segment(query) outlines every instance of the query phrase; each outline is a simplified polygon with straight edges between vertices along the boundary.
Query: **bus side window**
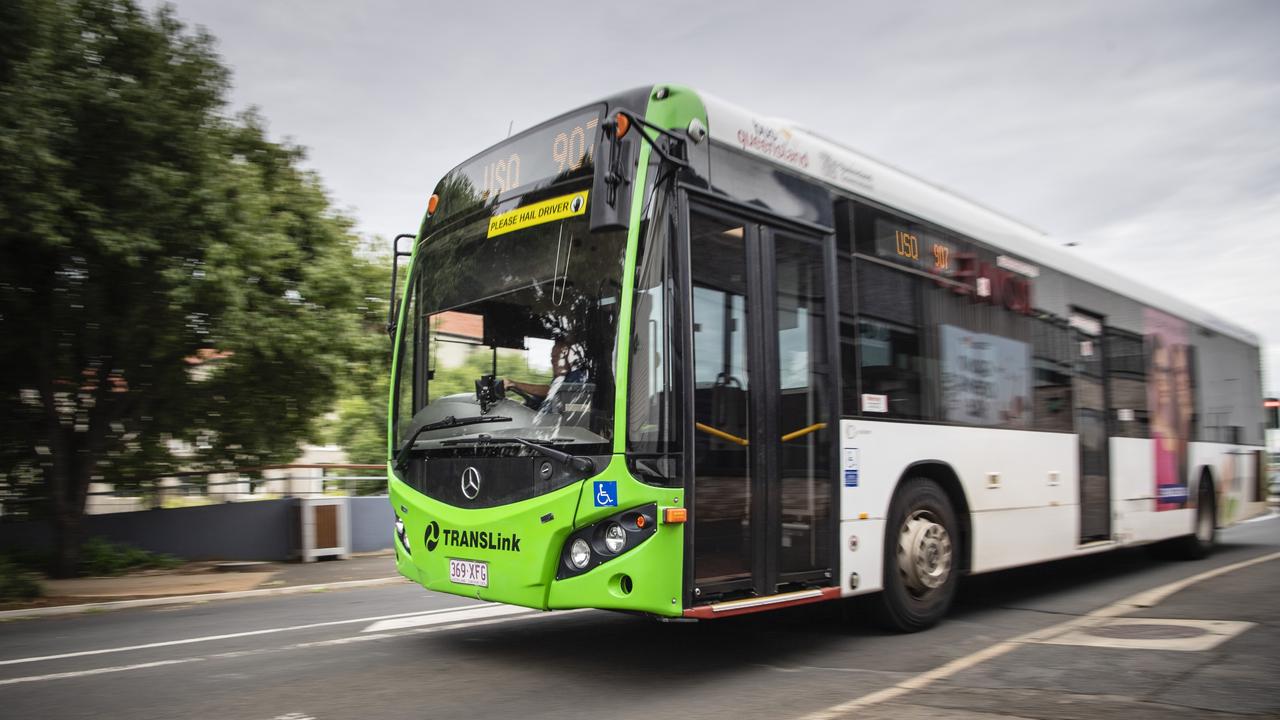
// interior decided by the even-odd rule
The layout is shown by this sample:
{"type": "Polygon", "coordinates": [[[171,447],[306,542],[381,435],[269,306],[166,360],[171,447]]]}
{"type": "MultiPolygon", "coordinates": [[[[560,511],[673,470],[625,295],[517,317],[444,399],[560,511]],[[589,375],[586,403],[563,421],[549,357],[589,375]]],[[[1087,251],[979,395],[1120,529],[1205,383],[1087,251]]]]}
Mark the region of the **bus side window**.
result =
{"type": "Polygon", "coordinates": [[[1140,335],[1107,326],[1105,343],[1108,405],[1111,412],[1111,435],[1116,437],[1149,438],[1148,391],[1147,376],[1148,360],[1145,350],[1144,338],[1140,335]]]}
{"type": "Polygon", "coordinates": [[[1074,432],[1074,420],[1072,390],[1071,345],[1071,333],[1064,320],[1054,317],[1045,317],[1033,320],[1032,345],[1034,376],[1033,403],[1034,428],[1042,431],[1074,432]]]}
{"type": "Polygon", "coordinates": [[[857,337],[861,383],[858,413],[874,417],[918,419],[923,417],[922,388],[922,351],[919,332],[919,312],[917,296],[918,277],[874,263],[864,261],[857,264],[858,306],[857,337]]]}

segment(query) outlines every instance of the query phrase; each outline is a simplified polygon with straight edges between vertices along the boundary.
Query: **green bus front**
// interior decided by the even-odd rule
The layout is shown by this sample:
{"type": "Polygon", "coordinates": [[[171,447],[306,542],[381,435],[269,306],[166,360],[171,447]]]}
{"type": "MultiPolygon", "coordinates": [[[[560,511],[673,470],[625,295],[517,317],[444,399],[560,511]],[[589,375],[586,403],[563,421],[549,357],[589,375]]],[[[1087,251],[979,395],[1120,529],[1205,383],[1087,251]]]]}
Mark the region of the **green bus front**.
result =
{"type": "MultiPolygon", "coordinates": [[[[676,616],[683,612],[684,491],[656,466],[627,451],[627,379],[634,303],[655,302],[650,293],[635,290],[638,246],[643,243],[644,213],[654,213],[653,180],[667,168],[649,140],[609,125],[621,110],[653,123],[648,137],[663,140],[658,127],[683,127],[705,113],[690,92],[645,88],[576,111],[514,137],[463,164],[441,179],[417,237],[394,331],[395,350],[388,433],[390,498],[396,517],[395,542],[399,572],[429,589],[542,609],[594,607],[676,616]]],[[[650,435],[661,434],[668,418],[631,418],[650,435]]]]}

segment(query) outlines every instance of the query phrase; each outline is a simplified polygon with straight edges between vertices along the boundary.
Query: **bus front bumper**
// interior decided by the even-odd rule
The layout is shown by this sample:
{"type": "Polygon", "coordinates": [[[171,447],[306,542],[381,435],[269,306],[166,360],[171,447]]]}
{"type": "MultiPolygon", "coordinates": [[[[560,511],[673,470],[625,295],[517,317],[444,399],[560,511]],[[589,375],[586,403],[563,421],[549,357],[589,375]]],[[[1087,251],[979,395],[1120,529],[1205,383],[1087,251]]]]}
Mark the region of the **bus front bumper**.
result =
{"type": "Polygon", "coordinates": [[[390,498],[397,521],[393,536],[399,573],[431,590],[539,609],[601,608],[633,611],[676,617],[682,613],[683,525],[659,525],[655,516],[653,531],[635,545],[580,574],[564,573],[566,543],[605,519],[632,508],[655,507],[661,495],[671,505],[673,492],[644,485],[628,477],[617,479],[619,505],[605,508],[596,507],[582,490],[593,487],[591,479],[534,498],[502,506],[470,510],[454,507],[426,497],[394,477],[390,482],[390,498]]]}

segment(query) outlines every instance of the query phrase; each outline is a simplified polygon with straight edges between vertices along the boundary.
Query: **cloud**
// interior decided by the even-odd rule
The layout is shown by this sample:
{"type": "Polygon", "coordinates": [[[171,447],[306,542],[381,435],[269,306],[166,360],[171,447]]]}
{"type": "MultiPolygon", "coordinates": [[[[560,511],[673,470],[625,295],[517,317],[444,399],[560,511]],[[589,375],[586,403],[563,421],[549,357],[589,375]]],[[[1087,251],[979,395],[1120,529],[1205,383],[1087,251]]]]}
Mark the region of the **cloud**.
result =
{"type": "Polygon", "coordinates": [[[204,0],[178,0],[179,17],[209,26],[235,73],[235,104],[261,106],[274,132],[309,146],[311,162],[365,233],[388,237],[416,227],[435,181],[453,165],[516,130],[620,89],[664,80],[691,84],[764,114],[781,115],[1080,245],[1076,250],[1144,282],[1172,291],[1264,336],[1268,388],[1280,393],[1280,282],[1274,282],[1280,223],[1280,147],[1274,130],[1280,102],[1280,4],[1264,0],[1032,3],[1005,1],[871,3],[739,2],[728,8],[662,0],[639,7],[573,2],[462,4],[320,0],[244,4],[204,0]]]}

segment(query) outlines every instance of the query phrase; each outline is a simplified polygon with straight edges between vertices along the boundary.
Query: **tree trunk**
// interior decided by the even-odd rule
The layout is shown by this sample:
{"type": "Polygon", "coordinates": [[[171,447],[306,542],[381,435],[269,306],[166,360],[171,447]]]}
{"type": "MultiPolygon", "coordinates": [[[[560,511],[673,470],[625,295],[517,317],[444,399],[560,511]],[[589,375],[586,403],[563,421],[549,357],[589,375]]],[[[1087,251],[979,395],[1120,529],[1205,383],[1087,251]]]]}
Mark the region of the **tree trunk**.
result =
{"type": "Polygon", "coordinates": [[[103,416],[105,409],[101,391],[106,382],[101,377],[95,392],[99,398],[87,415],[88,428],[79,432],[74,424],[64,425],[56,408],[52,376],[46,373],[42,378],[41,391],[45,413],[46,433],[52,457],[45,469],[51,523],[54,534],[55,551],[50,568],[51,575],[61,578],[74,577],[78,572],[83,538],[83,519],[89,485],[96,467],[106,426],[103,416]]]}
{"type": "Polygon", "coordinates": [[[55,535],[55,552],[51,569],[51,576],[58,578],[69,578],[78,575],[83,535],[82,511],[69,510],[55,512],[51,518],[55,535]]]}

